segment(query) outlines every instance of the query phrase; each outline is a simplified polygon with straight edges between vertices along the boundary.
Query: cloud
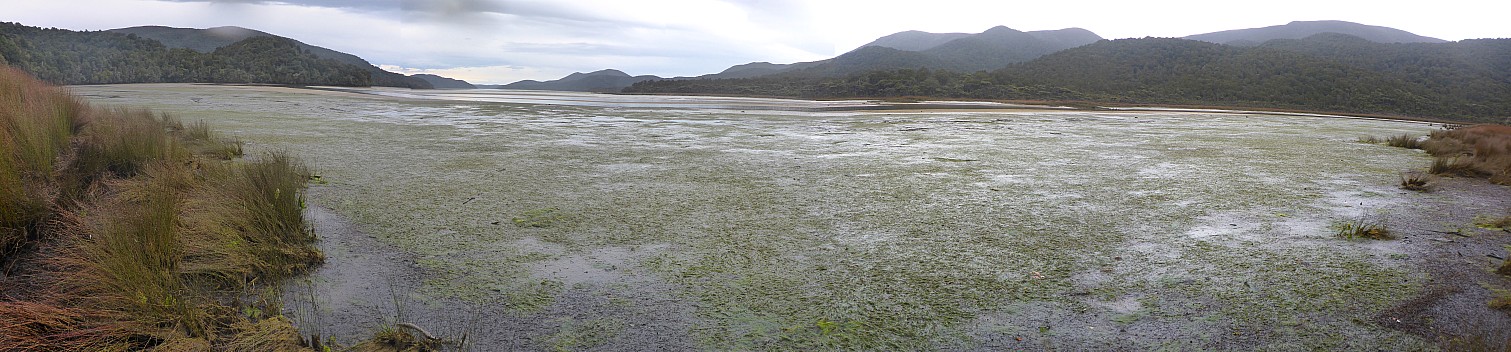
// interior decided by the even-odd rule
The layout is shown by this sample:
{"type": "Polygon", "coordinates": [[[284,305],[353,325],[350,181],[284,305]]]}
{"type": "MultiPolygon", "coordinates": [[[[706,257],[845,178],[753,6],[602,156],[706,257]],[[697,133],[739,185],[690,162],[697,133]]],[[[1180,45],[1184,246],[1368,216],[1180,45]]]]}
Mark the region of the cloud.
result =
{"type": "MultiPolygon", "coordinates": [[[[788,8],[805,6],[800,1],[649,0],[637,1],[435,0],[358,1],[354,0],[134,0],[140,3],[163,7],[194,8],[208,18],[220,19],[222,23],[201,26],[237,25],[257,29],[356,54],[373,62],[416,70],[474,68],[467,72],[486,72],[493,77],[511,76],[518,79],[553,79],[570,72],[615,68],[634,74],[694,75],[719,71],[729,66],[754,61],[788,62],[820,59],[832,55],[833,46],[821,37],[805,34],[808,15],[792,16],[788,8]]],[[[141,12],[133,11],[134,16],[152,17],[141,12]]],[[[142,23],[160,24],[164,21],[148,20],[142,23]]]]}

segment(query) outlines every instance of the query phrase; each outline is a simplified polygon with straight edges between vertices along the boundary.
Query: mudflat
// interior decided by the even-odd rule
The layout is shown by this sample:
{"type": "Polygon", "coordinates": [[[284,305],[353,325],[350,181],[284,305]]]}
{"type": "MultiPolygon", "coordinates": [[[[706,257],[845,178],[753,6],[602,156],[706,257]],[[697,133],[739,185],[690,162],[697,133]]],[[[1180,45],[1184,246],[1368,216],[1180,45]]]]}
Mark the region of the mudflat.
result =
{"type": "Polygon", "coordinates": [[[887,111],[812,111],[781,106],[831,106],[839,103],[690,97],[594,97],[466,91],[419,93],[397,90],[313,93],[307,89],[192,85],[71,86],[94,104],[142,106],[199,118],[259,149],[285,149],[308,160],[322,176],[309,195],[330,263],[290,292],[301,327],[349,341],[364,338],[381,323],[412,322],[480,346],[538,349],[945,349],[1433,349],[1444,336],[1482,336],[1489,341],[1506,341],[1508,315],[1485,307],[1493,288],[1511,285],[1491,272],[1505,255],[1506,233],[1474,226],[1476,218],[1504,216],[1511,205],[1511,190],[1479,180],[1445,178],[1434,193],[1399,190],[1399,172],[1425,168],[1432,160],[1419,151],[1356,142],[1361,137],[1427,133],[1438,127],[1408,122],[1211,112],[1118,112],[946,109],[887,111]],[[1333,226],[1364,221],[1382,223],[1399,235],[1395,241],[1351,241],[1334,237],[1333,226]]]}

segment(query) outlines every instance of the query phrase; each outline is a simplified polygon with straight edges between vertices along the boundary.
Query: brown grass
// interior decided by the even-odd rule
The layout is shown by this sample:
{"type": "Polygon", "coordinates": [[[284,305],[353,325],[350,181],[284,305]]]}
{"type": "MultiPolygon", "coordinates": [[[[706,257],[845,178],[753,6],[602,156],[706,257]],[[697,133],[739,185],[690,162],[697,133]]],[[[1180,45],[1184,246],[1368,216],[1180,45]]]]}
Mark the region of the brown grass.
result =
{"type": "Polygon", "coordinates": [[[1436,157],[1431,172],[1438,174],[1471,177],[1485,177],[1496,184],[1511,185],[1511,126],[1497,125],[1477,125],[1433,132],[1428,140],[1422,143],[1422,148],[1432,155],[1436,157]]]}
{"type": "Polygon", "coordinates": [[[101,312],[85,309],[61,307],[57,305],[38,302],[18,301],[16,302],[0,302],[0,350],[31,351],[76,351],[123,350],[129,347],[128,341],[117,337],[124,335],[119,327],[102,321],[109,321],[111,317],[101,312]]]}
{"type": "Polygon", "coordinates": [[[240,142],[218,138],[202,121],[185,126],[173,117],[144,110],[91,108],[63,92],[36,82],[15,70],[0,71],[0,125],[6,138],[0,141],[0,201],[5,209],[0,220],[0,247],[7,263],[15,260],[9,255],[25,244],[46,244],[47,251],[37,251],[23,264],[32,275],[7,277],[0,284],[27,288],[0,296],[0,350],[65,350],[262,351],[299,350],[299,334],[285,318],[244,312],[280,312],[278,291],[270,286],[321,262],[321,254],[312,247],[314,236],[303,219],[305,169],[299,161],[283,153],[268,153],[250,161],[221,161],[241,156],[240,142]]]}

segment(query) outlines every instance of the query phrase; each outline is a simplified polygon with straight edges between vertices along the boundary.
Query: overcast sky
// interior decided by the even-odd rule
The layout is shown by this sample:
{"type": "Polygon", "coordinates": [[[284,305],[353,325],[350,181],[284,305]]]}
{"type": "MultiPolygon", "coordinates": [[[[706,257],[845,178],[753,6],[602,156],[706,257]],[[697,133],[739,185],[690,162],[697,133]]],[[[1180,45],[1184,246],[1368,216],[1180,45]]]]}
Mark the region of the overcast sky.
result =
{"type": "Polygon", "coordinates": [[[1304,0],[1230,1],[1194,0],[1087,0],[1033,1],[939,0],[917,1],[849,0],[286,0],[3,0],[0,21],[79,30],[99,30],[145,25],[202,28],[231,25],[251,28],[358,55],[389,70],[407,73],[433,73],[484,84],[512,82],[523,79],[551,80],[573,72],[617,68],[633,75],[687,76],[718,72],[732,65],[758,61],[785,63],[826,59],[888,34],[906,30],[976,33],[1000,24],[1023,31],[1081,27],[1110,39],[1148,36],[1175,37],[1231,29],[1271,26],[1297,20],[1341,20],[1391,27],[1446,40],[1511,37],[1511,27],[1504,18],[1511,10],[1511,1],[1459,0],[1417,1],[1344,1],[1304,0]]]}

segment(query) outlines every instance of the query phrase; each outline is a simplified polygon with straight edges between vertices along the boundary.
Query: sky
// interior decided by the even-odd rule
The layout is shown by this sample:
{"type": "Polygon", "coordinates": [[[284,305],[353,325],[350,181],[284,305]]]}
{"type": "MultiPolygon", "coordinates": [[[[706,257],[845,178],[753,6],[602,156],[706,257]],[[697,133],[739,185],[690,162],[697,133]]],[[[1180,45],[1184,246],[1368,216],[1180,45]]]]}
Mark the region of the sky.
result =
{"type": "Polygon", "coordinates": [[[1176,37],[1225,30],[1280,25],[1291,21],[1340,20],[1395,28],[1439,39],[1511,38],[1511,28],[1502,17],[1511,11],[1511,1],[1459,0],[1416,1],[1240,0],[1085,0],[1029,1],[945,0],[911,1],[869,0],[219,0],[0,0],[0,21],[77,30],[101,30],[146,25],[198,28],[241,26],[360,56],[387,70],[409,74],[431,73],[481,84],[501,84],[525,79],[548,80],[579,72],[616,68],[632,75],[689,76],[718,72],[733,65],[759,61],[785,63],[826,59],[859,47],[881,36],[906,30],[975,33],[1000,25],[1024,31],[1080,27],[1107,38],[1176,37]]]}

